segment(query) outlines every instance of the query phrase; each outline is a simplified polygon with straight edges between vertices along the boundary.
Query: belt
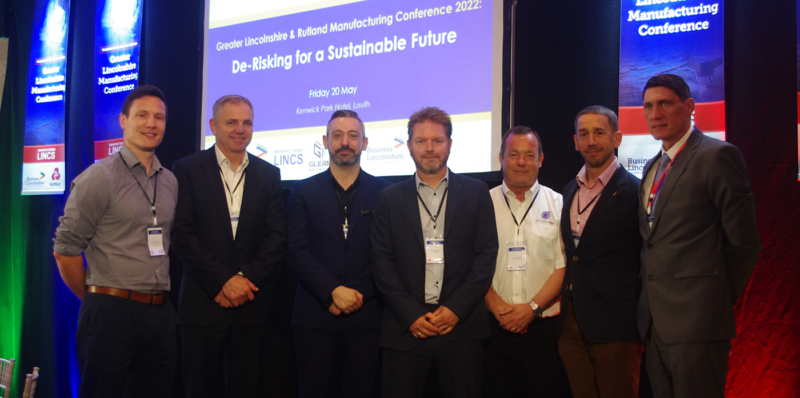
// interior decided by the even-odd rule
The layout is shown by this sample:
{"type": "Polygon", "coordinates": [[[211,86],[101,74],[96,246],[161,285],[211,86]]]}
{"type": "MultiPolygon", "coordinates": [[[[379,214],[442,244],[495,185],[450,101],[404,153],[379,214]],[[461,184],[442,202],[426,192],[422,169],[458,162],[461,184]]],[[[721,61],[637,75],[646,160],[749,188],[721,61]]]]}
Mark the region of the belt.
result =
{"type": "Polygon", "coordinates": [[[155,294],[148,294],[139,292],[116,288],[87,285],[86,288],[86,292],[104,294],[131,300],[143,303],[155,305],[161,305],[168,301],[169,293],[155,294]]]}

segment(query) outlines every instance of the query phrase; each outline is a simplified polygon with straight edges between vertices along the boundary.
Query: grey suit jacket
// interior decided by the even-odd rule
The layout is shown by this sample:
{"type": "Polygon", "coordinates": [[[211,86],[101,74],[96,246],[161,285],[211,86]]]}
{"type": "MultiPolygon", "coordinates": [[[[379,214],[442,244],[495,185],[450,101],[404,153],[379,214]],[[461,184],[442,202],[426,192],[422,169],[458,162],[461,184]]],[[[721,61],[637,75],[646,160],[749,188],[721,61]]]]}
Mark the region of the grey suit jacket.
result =
{"type": "MultiPolygon", "coordinates": [[[[747,282],[757,262],[760,244],[755,225],[755,207],[744,159],[736,146],[705,136],[696,127],[688,138],[685,148],[675,159],[665,179],[657,200],[652,227],[648,226],[641,198],[650,192],[644,192],[644,182],[639,189],[639,228],[644,241],[641,254],[643,286],[639,304],[638,326],[643,339],[651,319],[654,327],[663,341],[669,344],[726,340],[735,337],[733,305],[747,282]]],[[[661,153],[646,163],[643,176],[647,174],[661,153]]]]}

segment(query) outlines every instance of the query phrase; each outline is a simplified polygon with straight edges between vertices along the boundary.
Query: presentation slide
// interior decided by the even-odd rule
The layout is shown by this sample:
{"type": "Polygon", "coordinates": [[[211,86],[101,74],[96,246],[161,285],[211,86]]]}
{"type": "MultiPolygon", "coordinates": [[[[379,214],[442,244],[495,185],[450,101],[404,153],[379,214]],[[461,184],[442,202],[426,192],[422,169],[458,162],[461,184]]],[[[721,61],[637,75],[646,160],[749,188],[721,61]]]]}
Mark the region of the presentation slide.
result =
{"type": "Polygon", "coordinates": [[[679,75],[687,82],[696,105],[693,117],[694,124],[705,134],[721,140],[725,139],[724,61],[724,22],[723,1],[709,2],[697,0],[621,0],[621,11],[619,101],[619,127],[624,136],[618,151],[619,162],[631,173],[640,177],[646,162],[658,154],[662,144],[650,136],[648,127],[643,115],[642,91],[647,81],[654,76],[666,73],[679,75]]]}
{"type": "Polygon", "coordinates": [[[473,0],[463,1],[418,1],[404,0],[382,1],[280,1],[209,0],[204,75],[203,146],[208,149],[216,141],[208,125],[214,101],[225,94],[240,94],[250,99],[255,109],[253,140],[248,151],[281,168],[283,180],[303,179],[328,168],[328,155],[321,144],[326,125],[333,112],[344,108],[358,112],[364,122],[369,144],[361,159],[363,169],[375,175],[410,175],[416,170],[406,148],[408,116],[425,106],[437,106],[450,114],[453,121],[453,146],[449,165],[456,173],[499,171],[497,158],[502,116],[502,1],[473,0]]]}

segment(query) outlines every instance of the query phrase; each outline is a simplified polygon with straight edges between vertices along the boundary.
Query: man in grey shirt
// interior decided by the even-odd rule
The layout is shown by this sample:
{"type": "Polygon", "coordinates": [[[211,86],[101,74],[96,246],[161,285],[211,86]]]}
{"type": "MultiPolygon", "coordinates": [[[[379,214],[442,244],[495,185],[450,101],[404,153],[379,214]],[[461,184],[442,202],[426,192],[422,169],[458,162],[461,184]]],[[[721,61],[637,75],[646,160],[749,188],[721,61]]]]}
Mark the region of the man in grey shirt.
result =
{"type": "Polygon", "coordinates": [[[134,89],[125,100],[119,119],[125,141],[119,153],[95,163],[73,180],[69,197],[54,240],[54,254],[62,279],[81,302],[76,336],[77,354],[81,376],[79,397],[119,397],[124,396],[169,397],[176,363],[175,315],[173,305],[165,305],[170,287],[168,249],[177,196],[177,181],[170,171],[162,167],[154,152],[164,136],[167,112],[162,91],[153,86],[145,85],[134,89]],[[81,252],[86,256],[85,270],[81,252]]]}

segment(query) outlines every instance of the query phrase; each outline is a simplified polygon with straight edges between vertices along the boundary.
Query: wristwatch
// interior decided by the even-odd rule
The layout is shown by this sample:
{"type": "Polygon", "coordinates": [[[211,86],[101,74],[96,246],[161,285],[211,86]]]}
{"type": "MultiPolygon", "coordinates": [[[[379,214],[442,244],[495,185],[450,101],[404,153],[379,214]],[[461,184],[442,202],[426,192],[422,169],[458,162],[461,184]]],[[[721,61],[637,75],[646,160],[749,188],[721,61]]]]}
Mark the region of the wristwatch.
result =
{"type": "Polygon", "coordinates": [[[537,304],[532,300],[527,304],[529,304],[533,312],[534,318],[541,318],[543,314],[544,310],[544,309],[537,304]]]}

